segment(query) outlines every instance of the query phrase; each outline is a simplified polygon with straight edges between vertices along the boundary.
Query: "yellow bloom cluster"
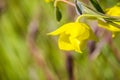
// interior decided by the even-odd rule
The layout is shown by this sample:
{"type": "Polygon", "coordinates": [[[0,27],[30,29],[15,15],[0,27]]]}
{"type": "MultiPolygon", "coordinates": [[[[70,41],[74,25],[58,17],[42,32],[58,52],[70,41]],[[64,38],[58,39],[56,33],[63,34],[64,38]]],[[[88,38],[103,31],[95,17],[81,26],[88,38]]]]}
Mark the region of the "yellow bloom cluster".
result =
{"type": "MultiPolygon", "coordinates": [[[[104,28],[110,31],[114,34],[116,32],[120,32],[120,28],[117,27],[112,25],[112,24],[107,23],[102,21],[98,21],[100,27],[104,28]]],[[[116,17],[120,18],[120,6],[117,6],[117,5],[113,7],[108,9],[106,13],[106,15],[113,16],[111,17],[116,17]]],[[[120,25],[120,22],[114,22],[115,24],[120,25]]],[[[113,36],[114,36],[114,35],[113,34],[113,36]]]]}
{"type": "MultiPolygon", "coordinates": [[[[104,20],[106,16],[95,15],[83,14],[81,15],[77,18],[76,22],[73,22],[65,24],[56,30],[50,33],[48,33],[48,35],[57,36],[58,34],[59,38],[58,41],[58,45],[61,50],[72,51],[70,50],[75,51],[81,53],[82,53],[82,51],[84,48],[88,40],[93,39],[91,40],[96,40],[96,37],[93,33],[90,27],[86,24],[82,22],[79,22],[80,19],[85,17],[97,19],[98,21],[99,28],[100,27],[104,28],[110,31],[114,34],[116,32],[120,32],[120,28],[118,28],[118,27],[120,24],[120,22],[111,21],[113,22],[113,24],[108,23],[106,20],[104,21],[100,18],[104,18],[104,20]],[[117,28],[115,24],[113,27],[114,22],[116,25],[117,23],[117,28]]],[[[106,15],[113,17],[115,17],[120,18],[120,6],[115,6],[107,10],[106,15]]]]}
{"type": "Polygon", "coordinates": [[[82,53],[81,49],[83,49],[87,41],[88,40],[94,38],[94,35],[92,31],[88,25],[84,23],[78,22],[72,22],[74,23],[69,23],[62,26],[58,29],[50,33],[49,34],[49,35],[53,35],[54,36],[59,35],[60,36],[58,40],[58,44],[60,49],[69,51],[70,50],[75,50],[77,52],[82,53]]]}

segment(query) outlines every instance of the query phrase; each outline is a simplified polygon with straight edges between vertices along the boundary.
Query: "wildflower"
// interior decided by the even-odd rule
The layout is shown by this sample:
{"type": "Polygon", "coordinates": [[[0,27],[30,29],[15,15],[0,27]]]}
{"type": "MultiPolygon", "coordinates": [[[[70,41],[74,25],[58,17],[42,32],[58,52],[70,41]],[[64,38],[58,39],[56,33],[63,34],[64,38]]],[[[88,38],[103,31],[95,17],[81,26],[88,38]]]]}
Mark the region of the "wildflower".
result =
{"type": "MultiPolygon", "coordinates": [[[[115,32],[120,32],[120,28],[119,28],[115,26],[113,26],[113,25],[103,21],[98,21],[100,27],[104,28],[112,32],[113,33],[113,37],[115,32]]],[[[120,18],[120,6],[117,6],[117,5],[113,7],[108,9],[106,13],[106,15],[107,15],[120,18]]],[[[120,25],[120,22],[114,22],[115,24],[120,25]]]]}
{"type": "Polygon", "coordinates": [[[54,36],[59,35],[60,36],[58,40],[58,45],[61,50],[67,50],[67,51],[71,50],[75,50],[77,52],[82,53],[82,51],[81,51],[84,47],[86,44],[88,39],[93,39],[95,37],[92,31],[87,24],[83,23],[75,22],[70,22],[72,23],[68,23],[62,26],[58,29],[50,33],[47,34],[49,35],[53,35],[54,36]]]}

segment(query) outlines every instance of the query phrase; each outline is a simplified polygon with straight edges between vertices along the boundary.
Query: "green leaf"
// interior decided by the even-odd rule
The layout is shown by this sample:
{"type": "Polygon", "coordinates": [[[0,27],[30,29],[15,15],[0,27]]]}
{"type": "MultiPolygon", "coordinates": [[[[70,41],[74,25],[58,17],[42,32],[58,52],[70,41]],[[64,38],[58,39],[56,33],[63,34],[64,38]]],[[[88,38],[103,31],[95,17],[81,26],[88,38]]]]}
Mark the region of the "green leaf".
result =
{"type": "Polygon", "coordinates": [[[104,13],[103,9],[102,9],[97,0],[90,0],[90,1],[94,7],[98,12],[104,13]]]}
{"type": "Polygon", "coordinates": [[[109,21],[120,22],[120,19],[119,18],[111,17],[110,17],[103,18],[107,21],[109,21]]]}
{"type": "Polygon", "coordinates": [[[81,15],[83,13],[83,9],[82,5],[79,1],[75,0],[76,10],[77,14],[81,15]]]}
{"type": "Polygon", "coordinates": [[[62,19],[62,15],[58,7],[56,7],[56,17],[57,21],[60,21],[62,19]]]}

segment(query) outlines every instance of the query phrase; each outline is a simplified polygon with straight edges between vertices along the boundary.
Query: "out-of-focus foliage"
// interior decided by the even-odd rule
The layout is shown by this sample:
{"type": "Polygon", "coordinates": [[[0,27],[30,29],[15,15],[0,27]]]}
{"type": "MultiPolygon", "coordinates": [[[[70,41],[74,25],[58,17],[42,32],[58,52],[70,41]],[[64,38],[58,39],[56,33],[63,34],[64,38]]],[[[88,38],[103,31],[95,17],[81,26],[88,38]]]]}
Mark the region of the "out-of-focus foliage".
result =
{"type": "MultiPolygon", "coordinates": [[[[47,66],[50,70],[53,76],[60,80],[68,80],[68,74],[66,66],[66,54],[68,53],[61,52],[58,48],[56,43],[56,39],[54,39],[45,34],[57,28],[57,26],[63,25],[65,22],[69,22],[74,20],[72,16],[70,15],[75,15],[69,12],[73,9],[73,8],[60,3],[60,9],[62,12],[62,19],[60,23],[57,22],[55,17],[55,13],[53,5],[53,2],[47,3],[46,4],[44,0],[0,0],[0,80],[46,80],[46,74],[45,74],[43,69],[39,66],[35,59],[31,54],[31,50],[29,50],[28,45],[27,39],[28,35],[29,25],[33,18],[35,13],[37,12],[41,13],[39,15],[39,29],[35,39],[37,44],[38,48],[45,59],[47,66]]],[[[92,61],[89,61],[87,53],[80,54],[76,53],[73,53],[74,65],[74,75],[76,80],[120,80],[120,63],[116,58],[114,54],[111,50],[107,44],[103,48],[101,53],[96,60],[92,61]]],[[[119,0],[99,0],[99,1],[103,8],[107,8],[110,7],[115,4],[119,0]]],[[[120,36],[118,33],[117,38],[114,38],[114,41],[118,49],[120,48],[120,36]]]]}

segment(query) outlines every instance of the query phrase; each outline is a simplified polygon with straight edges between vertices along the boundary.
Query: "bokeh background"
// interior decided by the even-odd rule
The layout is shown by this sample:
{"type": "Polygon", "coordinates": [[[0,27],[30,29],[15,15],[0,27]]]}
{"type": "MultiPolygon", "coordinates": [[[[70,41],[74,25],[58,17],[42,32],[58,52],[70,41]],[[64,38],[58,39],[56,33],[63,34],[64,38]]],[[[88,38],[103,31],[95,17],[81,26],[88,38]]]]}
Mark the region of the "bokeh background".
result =
{"type": "MultiPolygon", "coordinates": [[[[116,54],[111,48],[108,44],[104,44],[100,53],[96,59],[92,61],[89,60],[88,55],[88,51],[84,51],[83,54],[78,53],[74,52],[66,52],[59,50],[58,46],[57,45],[57,37],[52,37],[47,35],[47,33],[52,31],[56,29],[65,23],[69,22],[74,21],[76,17],[76,13],[74,8],[70,6],[66,5],[68,4],[59,3],[60,10],[62,14],[62,20],[59,22],[56,20],[55,11],[53,4],[53,2],[47,3],[43,0],[0,0],[0,80],[120,80],[120,55],[118,51],[116,54]]],[[[119,0],[99,0],[99,1],[101,5],[104,10],[116,4],[119,0]]],[[[114,45],[117,49],[119,51],[120,51],[120,37],[119,32],[116,37],[113,39],[114,45]]],[[[89,0],[80,0],[82,1],[91,6],[89,0]]]]}

